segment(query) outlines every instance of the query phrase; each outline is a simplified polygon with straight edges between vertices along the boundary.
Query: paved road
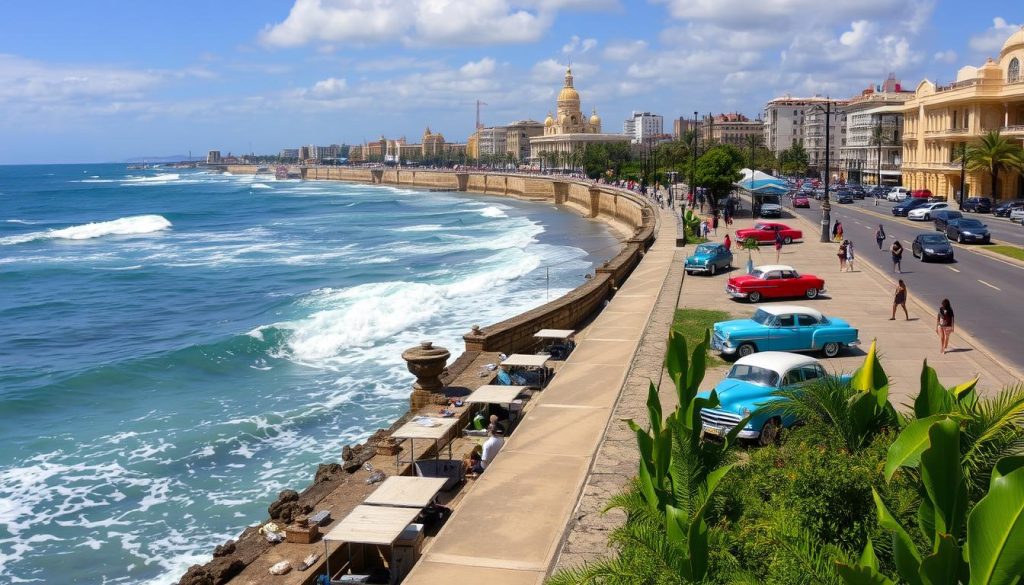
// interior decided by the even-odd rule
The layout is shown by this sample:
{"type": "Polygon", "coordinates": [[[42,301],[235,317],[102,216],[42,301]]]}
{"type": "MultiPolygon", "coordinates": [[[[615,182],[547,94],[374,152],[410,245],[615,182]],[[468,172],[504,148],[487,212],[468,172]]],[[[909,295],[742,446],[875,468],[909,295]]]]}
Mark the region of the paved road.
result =
{"type": "MultiPolygon", "coordinates": [[[[964,216],[979,219],[988,226],[994,243],[1003,243],[1024,246],[1024,228],[1021,224],[1012,222],[1007,218],[998,218],[991,214],[981,214],[965,212],[964,216]]],[[[837,207],[860,207],[893,217],[891,213],[891,208],[896,203],[883,200],[878,201],[878,206],[874,208],[872,199],[857,200],[851,205],[837,205],[833,200],[833,210],[837,207]]],[[[904,217],[899,220],[911,224],[915,224],[904,217]]],[[[954,210],[959,208],[954,202],[951,206],[954,210]]]]}
{"type": "MultiPolygon", "coordinates": [[[[934,232],[931,222],[910,222],[902,218],[895,218],[881,202],[876,209],[868,199],[853,204],[832,205],[832,219],[842,221],[846,238],[854,242],[857,260],[866,261],[898,278],[902,278],[911,292],[936,309],[943,298],[949,298],[956,314],[957,326],[978,339],[999,357],[1019,370],[1024,369],[1024,353],[1019,350],[1024,331],[1024,304],[1019,296],[1024,282],[1024,267],[969,251],[957,246],[954,253],[956,261],[950,264],[924,263],[911,256],[911,243],[916,234],[934,232]],[[893,274],[889,252],[878,250],[873,236],[879,224],[883,224],[887,234],[886,249],[898,237],[905,247],[902,276],[893,274]]],[[[794,210],[812,221],[819,222],[821,215],[819,204],[812,201],[812,208],[794,210]]],[[[991,227],[1001,221],[986,221],[991,227]]],[[[1024,232],[1024,228],[1013,224],[1017,231],[1024,232]]],[[[816,236],[808,233],[808,239],[816,236]]]]}

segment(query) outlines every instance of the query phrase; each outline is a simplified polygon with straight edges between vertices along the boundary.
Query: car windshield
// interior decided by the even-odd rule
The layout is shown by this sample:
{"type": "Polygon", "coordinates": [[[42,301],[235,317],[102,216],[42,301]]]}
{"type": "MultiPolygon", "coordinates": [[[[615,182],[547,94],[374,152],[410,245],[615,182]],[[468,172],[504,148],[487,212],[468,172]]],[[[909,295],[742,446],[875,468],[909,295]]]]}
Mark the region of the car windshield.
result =
{"type": "Polygon", "coordinates": [[[776,372],[760,367],[741,364],[735,364],[728,374],[727,378],[770,387],[777,387],[779,380],[779,376],[776,372]]]}
{"type": "Polygon", "coordinates": [[[957,225],[962,228],[979,228],[983,226],[982,222],[976,219],[968,218],[959,219],[957,225]]]}
{"type": "Polygon", "coordinates": [[[697,246],[696,250],[696,254],[715,254],[717,247],[717,245],[712,245],[705,244],[697,246]]]}
{"type": "Polygon", "coordinates": [[[779,200],[777,196],[762,196],[762,204],[774,204],[779,205],[779,200]]]}
{"type": "Polygon", "coordinates": [[[947,241],[946,237],[941,235],[930,235],[926,235],[920,236],[921,242],[925,244],[945,244],[947,241]]]}
{"type": "Polygon", "coordinates": [[[766,230],[771,228],[765,224],[758,223],[754,225],[754,229],[757,230],[766,230]]]}
{"type": "Polygon", "coordinates": [[[774,315],[762,309],[758,309],[752,317],[752,320],[761,325],[766,325],[772,322],[774,318],[774,315]]]}

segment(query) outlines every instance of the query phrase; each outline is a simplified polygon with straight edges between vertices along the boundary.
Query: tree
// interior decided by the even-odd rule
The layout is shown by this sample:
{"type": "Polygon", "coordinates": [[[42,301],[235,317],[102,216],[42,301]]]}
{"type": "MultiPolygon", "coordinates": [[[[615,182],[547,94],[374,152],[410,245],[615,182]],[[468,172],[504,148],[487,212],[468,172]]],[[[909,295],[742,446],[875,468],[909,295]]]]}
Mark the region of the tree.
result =
{"type": "Polygon", "coordinates": [[[801,176],[806,173],[809,163],[809,156],[801,143],[797,143],[780,153],[779,162],[780,168],[783,174],[793,176],[801,176]]]}
{"type": "Polygon", "coordinates": [[[999,131],[995,130],[988,133],[980,138],[979,142],[968,147],[967,152],[967,169],[971,171],[984,171],[991,175],[992,197],[998,199],[998,176],[1001,171],[1007,171],[1011,169],[1024,169],[1024,153],[1021,146],[1012,142],[1001,135],[999,131]]]}
{"type": "Polygon", "coordinates": [[[718,145],[705,152],[696,162],[695,177],[695,184],[700,185],[710,190],[712,196],[710,201],[713,209],[717,204],[718,198],[727,195],[733,188],[734,183],[742,177],[740,170],[743,165],[743,156],[735,147],[728,145],[718,145]]]}

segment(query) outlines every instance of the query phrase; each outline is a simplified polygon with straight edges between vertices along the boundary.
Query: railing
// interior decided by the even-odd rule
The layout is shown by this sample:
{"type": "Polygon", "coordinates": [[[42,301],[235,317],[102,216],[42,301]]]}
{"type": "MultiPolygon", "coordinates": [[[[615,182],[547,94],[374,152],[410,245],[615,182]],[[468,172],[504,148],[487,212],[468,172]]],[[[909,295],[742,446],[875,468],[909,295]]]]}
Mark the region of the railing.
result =
{"type": "Polygon", "coordinates": [[[972,79],[953,83],[942,86],[936,86],[936,93],[954,90],[979,85],[982,80],[975,78],[977,79],[972,79]]]}
{"type": "Polygon", "coordinates": [[[1000,128],[1000,133],[1010,133],[1014,134],[1019,133],[1024,133],[1024,125],[1011,125],[1009,126],[1005,126],[1000,128]]]}

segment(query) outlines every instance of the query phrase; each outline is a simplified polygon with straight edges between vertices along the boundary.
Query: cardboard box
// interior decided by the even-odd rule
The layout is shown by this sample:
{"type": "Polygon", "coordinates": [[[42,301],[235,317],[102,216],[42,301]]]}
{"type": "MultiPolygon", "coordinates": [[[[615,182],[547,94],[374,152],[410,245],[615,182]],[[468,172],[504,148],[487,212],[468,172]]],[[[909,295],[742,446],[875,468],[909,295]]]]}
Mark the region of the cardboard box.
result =
{"type": "Polygon", "coordinates": [[[293,524],[285,527],[286,538],[286,542],[293,543],[307,544],[315,542],[319,539],[320,534],[318,525],[302,526],[293,524]]]}

